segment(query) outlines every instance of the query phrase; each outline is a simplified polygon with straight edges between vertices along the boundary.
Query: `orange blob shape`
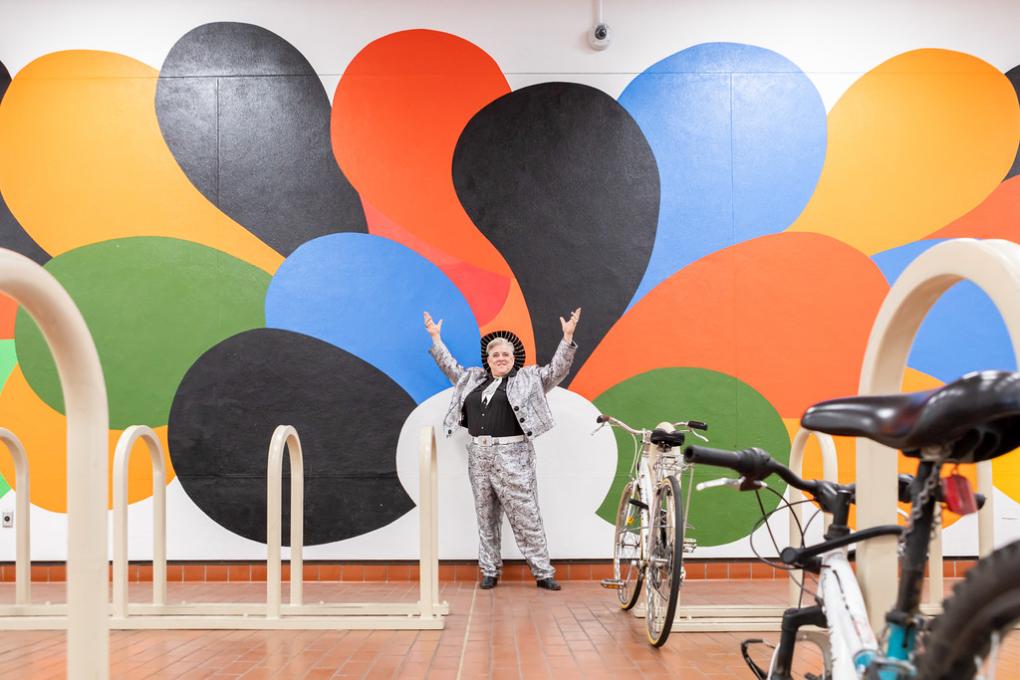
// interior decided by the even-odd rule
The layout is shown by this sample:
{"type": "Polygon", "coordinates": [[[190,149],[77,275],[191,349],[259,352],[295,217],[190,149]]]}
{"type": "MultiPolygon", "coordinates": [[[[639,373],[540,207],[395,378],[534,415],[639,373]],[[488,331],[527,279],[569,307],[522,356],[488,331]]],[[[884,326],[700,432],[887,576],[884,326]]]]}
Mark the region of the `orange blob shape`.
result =
{"type": "Polygon", "coordinates": [[[966,214],[932,234],[928,238],[951,238],[968,237],[986,239],[1005,239],[1020,242],[1020,176],[1016,176],[1000,184],[982,203],[966,214]]]}
{"type": "Polygon", "coordinates": [[[785,417],[799,416],[807,406],[823,399],[857,393],[860,366],[873,320],[889,287],[875,263],[854,249],[821,235],[785,233],[758,238],[721,250],[682,269],[645,296],[612,328],[571,383],[571,389],[591,399],[632,375],[667,366],[706,368],[734,376],[761,393],[785,417]],[[663,323],[664,319],[674,319],[680,313],[683,323],[663,323]]]}
{"type": "MultiPolygon", "coordinates": [[[[37,396],[27,382],[17,365],[0,393],[0,421],[21,440],[29,460],[30,480],[30,499],[33,504],[51,511],[62,513],[67,512],[66,419],[64,415],[52,409],[37,396]]],[[[143,443],[137,443],[129,461],[129,504],[152,496],[152,475],[149,455],[143,443]]],[[[112,483],[114,450],[122,430],[109,430],[108,507],[112,507],[112,483]]],[[[175,476],[169,455],[166,425],[154,429],[163,446],[167,485],[175,476]]],[[[12,457],[0,452],[0,474],[14,487],[16,482],[12,457]]]]}
{"type": "Polygon", "coordinates": [[[828,148],[822,173],[812,198],[790,230],[828,234],[869,254],[918,240],[978,204],[996,187],[1011,167],[1020,139],[1020,105],[1010,81],[993,66],[973,56],[947,50],[925,49],[900,54],[868,72],[852,85],[832,109],[828,118],[828,148]]]}
{"type": "MultiPolygon", "coordinates": [[[[506,309],[507,287],[477,284],[483,272],[508,281],[513,277],[505,260],[473,224],[457,198],[451,170],[456,142],[470,118],[488,103],[511,91],[500,69],[488,54],[473,44],[457,36],[430,30],[410,30],[385,36],[367,45],[350,63],[338,85],[333,102],[331,128],[333,151],[344,173],[366,201],[391,220],[387,236],[407,245],[441,267],[455,262],[472,268],[473,275],[458,282],[481,327],[495,321],[504,310],[511,318],[520,318],[520,308],[506,309]],[[399,224],[400,234],[392,228],[399,224]]],[[[370,233],[383,233],[379,226],[369,221],[370,233]]]]}
{"type": "Polygon", "coordinates": [[[165,236],[193,241],[228,253],[272,273],[282,261],[283,257],[216,208],[191,184],[166,145],[159,128],[154,105],[158,72],[136,60],[113,53],[75,50],[50,54],[29,63],[13,78],[0,109],[0,181],[8,207],[35,241],[53,256],[87,244],[131,236],[165,236]]]}

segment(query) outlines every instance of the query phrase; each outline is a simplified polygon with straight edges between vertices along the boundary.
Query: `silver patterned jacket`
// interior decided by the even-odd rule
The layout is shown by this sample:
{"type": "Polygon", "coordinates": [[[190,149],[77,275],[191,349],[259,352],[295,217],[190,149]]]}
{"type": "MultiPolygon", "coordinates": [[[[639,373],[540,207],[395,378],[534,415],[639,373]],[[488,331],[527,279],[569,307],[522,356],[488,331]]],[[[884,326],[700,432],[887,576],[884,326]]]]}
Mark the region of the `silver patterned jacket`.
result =
{"type": "MultiPolygon", "coordinates": [[[[507,383],[506,392],[508,400],[526,437],[532,439],[553,428],[554,422],[545,394],[560,383],[569,371],[578,345],[561,340],[549,364],[542,366],[533,365],[522,367],[507,383]]],[[[447,438],[462,425],[462,411],[466,397],[489,377],[488,371],[480,367],[465,368],[460,365],[441,341],[437,341],[429,350],[440,369],[454,385],[454,391],[444,423],[447,438]]]]}

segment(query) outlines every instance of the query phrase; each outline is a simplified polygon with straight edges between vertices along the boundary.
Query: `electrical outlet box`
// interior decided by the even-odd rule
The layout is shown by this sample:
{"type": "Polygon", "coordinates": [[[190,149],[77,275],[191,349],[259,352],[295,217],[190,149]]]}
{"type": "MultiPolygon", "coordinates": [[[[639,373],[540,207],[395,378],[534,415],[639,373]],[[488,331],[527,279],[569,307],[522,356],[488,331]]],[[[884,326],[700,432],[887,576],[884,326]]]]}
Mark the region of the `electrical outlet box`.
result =
{"type": "Polygon", "coordinates": [[[14,510],[9,510],[7,511],[0,511],[0,524],[4,528],[13,528],[14,524],[14,510]]]}

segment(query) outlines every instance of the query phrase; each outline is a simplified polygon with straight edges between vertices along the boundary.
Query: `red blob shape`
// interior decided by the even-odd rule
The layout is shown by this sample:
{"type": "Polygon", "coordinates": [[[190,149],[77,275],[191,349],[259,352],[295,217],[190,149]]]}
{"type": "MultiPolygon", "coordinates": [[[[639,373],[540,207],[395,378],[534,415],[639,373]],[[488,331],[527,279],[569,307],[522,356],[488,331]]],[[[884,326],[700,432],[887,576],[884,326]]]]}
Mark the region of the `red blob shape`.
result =
{"type": "Polygon", "coordinates": [[[487,104],[511,90],[497,63],[479,47],[457,36],[430,30],[410,30],[384,36],[363,48],[347,67],[334,96],[331,126],[333,150],[341,169],[366,201],[391,220],[390,237],[414,249],[441,267],[452,262],[459,264],[454,278],[467,298],[481,327],[504,309],[512,273],[500,254],[472,223],[457,198],[452,179],[452,157],[458,137],[471,117],[487,104]],[[506,278],[506,284],[493,282],[506,278]]]}

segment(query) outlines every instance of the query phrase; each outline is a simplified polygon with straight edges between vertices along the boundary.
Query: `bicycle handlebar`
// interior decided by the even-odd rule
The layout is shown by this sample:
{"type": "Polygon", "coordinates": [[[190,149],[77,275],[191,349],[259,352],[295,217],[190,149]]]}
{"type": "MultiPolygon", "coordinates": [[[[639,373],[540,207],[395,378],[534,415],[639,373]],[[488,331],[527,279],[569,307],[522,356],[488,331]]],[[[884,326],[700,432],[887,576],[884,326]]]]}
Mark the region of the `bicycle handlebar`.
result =
{"type": "MultiPolygon", "coordinates": [[[[841,491],[851,494],[854,503],[856,494],[856,484],[842,485],[824,480],[804,480],[761,448],[750,448],[739,451],[730,451],[691,445],[684,450],[684,456],[687,461],[731,469],[739,473],[749,482],[760,482],[770,475],[775,474],[795,488],[812,494],[825,505],[825,498],[835,491],[841,491]]],[[[898,501],[907,503],[911,502],[911,487],[914,479],[912,475],[900,474],[898,478],[898,501]]],[[[982,508],[986,500],[983,494],[975,493],[975,500],[978,508],[982,508]]],[[[944,501],[941,487],[937,487],[936,497],[940,502],[944,501]]]]}
{"type": "MultiPolygon", "coordinates": [[[[607,423],[620,428],[637,435],[640,435],[649,430],[640,430],[632,428],[621,421],[611,416],[604,414],[599,414],[596,419],[596,423],[601,424],[607,423]]],[[[671,424],[675,428],[688,428],[692,430],[708,431],[708,425],[702,421],[692,420],[690,421],[679,421],[671,424]]]]}
{"type": "Polygon", "coordinates": [[[754,447],[738,451],[729,451],[694,445],[689,445],[684,452],[684,457],[689,462],[705,464],[734,470],[750,481],[762,481],[771,474],[775,474],[795,488],[817,495],[820,490],[818,480],[807,481],[801,478],[762,449],[754,447]]]}
{"type": "Polygon", "coordinates": [[[603,424],[607,423],[613,426],[618,427],[638,436],[643,436],[644,432],[643,430],[638,430],[631,427],[619,420],[610,416],[601,413],[596,419],[597,424],[603,424]]]}

